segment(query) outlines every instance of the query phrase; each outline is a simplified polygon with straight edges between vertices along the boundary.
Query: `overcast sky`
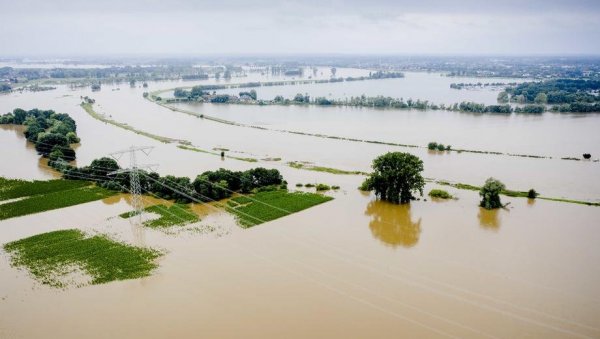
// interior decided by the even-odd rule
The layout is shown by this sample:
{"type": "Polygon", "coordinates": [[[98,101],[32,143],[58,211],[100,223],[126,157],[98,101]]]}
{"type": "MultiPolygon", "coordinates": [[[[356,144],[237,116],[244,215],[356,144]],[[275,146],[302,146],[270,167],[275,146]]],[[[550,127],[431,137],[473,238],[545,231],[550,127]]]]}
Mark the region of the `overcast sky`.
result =
{"type": "Polygon", "coordinates": [[[297,1],[275,0],[94,0],[0,0],[0,56],[9,56],[145,54],[176,55],[238,54],[310,54],[333,53],[388,54],[600,54],[600,0],[504,0],[498,1],[476,0],[420,0],[416,1],[392,0],[317,0],[297,1]]]}

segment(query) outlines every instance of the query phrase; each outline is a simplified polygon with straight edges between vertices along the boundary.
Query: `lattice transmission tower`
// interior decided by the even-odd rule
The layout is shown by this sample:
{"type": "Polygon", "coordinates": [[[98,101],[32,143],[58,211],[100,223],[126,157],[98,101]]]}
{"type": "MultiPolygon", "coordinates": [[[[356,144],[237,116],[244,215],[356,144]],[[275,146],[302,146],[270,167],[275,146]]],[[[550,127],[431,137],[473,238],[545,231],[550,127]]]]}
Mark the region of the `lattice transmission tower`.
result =
{"type": "Polygon", "coordinates": [[[137,162],[136,152],[140,151],[146,155],[149,155],[154,146],[132,146],[129,148],[121,151],[110,153],[109,155],[118,161],[124,154],[129,153],[129,157],[130,161],[129,168],[124,168],[108,173],[108,175],[112,175],[122,173],[129,173],[130,181],[130,191],[132,198],[132,205],[134,213],[138,216],[138,220],[141,221],[141,215],[143,210],[142,197],[142,190],[139,179],[139,172],[144,169],[150,169],[159,165],[154,164],[140,165],[137,162]]]}

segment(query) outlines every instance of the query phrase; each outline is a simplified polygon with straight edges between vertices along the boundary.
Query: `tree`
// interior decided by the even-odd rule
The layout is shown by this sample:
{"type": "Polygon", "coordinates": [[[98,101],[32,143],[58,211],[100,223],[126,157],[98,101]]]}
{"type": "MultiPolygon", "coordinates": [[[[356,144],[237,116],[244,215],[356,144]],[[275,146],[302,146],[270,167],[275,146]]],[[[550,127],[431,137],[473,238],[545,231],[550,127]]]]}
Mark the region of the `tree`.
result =
{"type": "Polygon", "coordinates": [[[89,166],[90,174],[102,179],[100,180],[107,180],[108,173],[115,171],[120,169],[120,167],[117,162],[117,161],[111,158],[105,157],[93,160],[89,166]]]}
{"type": "Polygon", "coordinates": [[[389,152],[373,160],[372,167],[374,171],[366,180],[360,188],[366,190],[374,190],[377,197],[381,199],[395,203],[407,203],[414,198],[413,193],[418,191],[422,197],[425,183],[424,179],[421,175],[423,168],[423,163],[421,159],[409,153],[395,152],[389,152]]]}
{"type": "Polygon", "coordinates": [[[505,91],[503,91],[498,94],[497,101],[500,103],[507,103],[509,100],[509,96],[507,92],[505,91]]]}
{"type": "Polygon", "coordinates": [[[545,104],[548,102],[548,98],[546,94],[542,92],[541,92],[537,94],[534,100],[535,103],[538,104],[545,104]]]}
{"type": "Polygon", "coordinates": [[[69,144],[67,138],[63,135],[55,133],[40,133],[37,141],[35,145],[36,150],[42,155],[47,156],[52,150],[55,145],[68,147],[69,144]]]}
{"type": "Polygon", "coordinates": [[[331,70],[332,77],[335,77],[337,71],[336,67],[332,67],[331,70]]]}
{"type": "Polygon", "coordinates": [[[480,206],[486,209],[494,209],[498,208],[503,207],[500,198],[499,194],[505,189],[505,185],[497,179],[492,178],[488,178],[479,193],[483,200],[480,202],[480,206]]]}

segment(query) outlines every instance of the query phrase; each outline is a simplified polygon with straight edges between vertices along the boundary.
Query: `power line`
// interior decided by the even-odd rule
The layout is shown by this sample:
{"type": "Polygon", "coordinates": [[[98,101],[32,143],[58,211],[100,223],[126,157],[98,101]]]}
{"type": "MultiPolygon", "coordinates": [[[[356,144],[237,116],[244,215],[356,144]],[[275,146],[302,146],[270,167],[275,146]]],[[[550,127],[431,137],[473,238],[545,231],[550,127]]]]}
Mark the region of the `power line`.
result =
{"type": "Polygon", "coordinates": [[[138,219],[138,222],[141,223],[141,215],[143,208],[141,201],[141,186],[139,180],[139,173],[142,168],[149,168],[157,165],[138,165],[136,156],[136,152],[140,151],[147,155],[148,155],[154,147],[152,146],[132,146],[125,150],[115,152],[108,154],[116,160],[118,160],[124,154],[129,153],[130,164],[128,168],[117,170],[107,174],[110,175],[124,173],[129,173],[130,181],[130,186],[132,197],[132,204],[134,212],[138,219]]]}

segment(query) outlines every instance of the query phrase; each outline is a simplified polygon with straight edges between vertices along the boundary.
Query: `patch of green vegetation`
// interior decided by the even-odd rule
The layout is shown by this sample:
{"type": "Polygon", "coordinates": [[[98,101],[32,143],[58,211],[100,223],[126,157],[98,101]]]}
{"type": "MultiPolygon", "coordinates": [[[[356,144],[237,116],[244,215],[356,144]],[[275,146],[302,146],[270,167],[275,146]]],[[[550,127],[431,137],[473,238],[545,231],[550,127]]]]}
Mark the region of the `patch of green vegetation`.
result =
{"type": "Polygon", "coordinates": [[[65,277],[80,270],[91,277],[91,284],[100,284],[112,281],[138,278],[147,276],[158,266],[153,260],[162,255],[160,252],[150,249],[136,247],[115,241],[103,235],[87,236],[81,230],[71,229],[40,234],[6,244],[4,248],[11,256],[11,266],[25,268],[40,282],[55,287],[66,287],[65,277]]]}
{"type": "Polygon", "coordinates": [[[316,185],[316,191],[326,191],[331,190],[331,188],[330,186],[325,184],[320,183],[316,185]]]}
{"type": "Polygon", "coordinates": [[[275,191],[259,192],[248,197],[242,196],[232,198],[228,203],[227,210],[238,218],[239,223],[245,228],[254,226],[262,223],[280,218],[288,215],[328,201],[334,199],[320,194],[299,192],[289,192],[286,190],[277,190],[275,191]]]}
{"type": "MultiPolygon", "coordinates": [[[[169,207],[168,206],[161,204],[146,207],[144,211],[158,214],[160,217],[156,219],[145,221],[143,225],[153,228],[162,228],[174,226],[181,226],[200,221],[200,218],[194,213],[190,209],[188,205],[180,204],[175,204],[169,207]]],[[[130,212],[126,212],[120,215],[121,218],[128,218],[134,216],[135,214],[130,212]]]]}
{"type": "Polygon", "coordinates": [[[90,182],[74,180],[60,180],[62,179],[45,181],[28,181],[17,179],[8,179],[0,177],[0,200],[6,200],[55,192],[79,188],[91,185],[90,182]]]}
{"type": "Polygon", "coordinates": [[[451,199],[454,197],[446,191],[445,190],[437,189],[433,189],[429,192],[429,196],[433,198],[447,199],[451,199]]]}
{"type": "Polygon", "coordinates": [[[300,162],[294,162],[287,162],[288,166],[297,169],[302,169],[320,172],[324,172],[333,174],[350,175],[367,175],[367,173],[359,171],[350,171],[333,168],[328,167],[316,166],[311,165],[300,162]]]}
{"type": "Polygon", "coordinates": [[[107,190],[103,188],[94,186],[88,186],[79,188],[53,192],[44,194],[38,194],[31,197],[16,201],[0,204],[0,220],[57,209],[103,199],[115,194],[115,192],[107,190]]]}

